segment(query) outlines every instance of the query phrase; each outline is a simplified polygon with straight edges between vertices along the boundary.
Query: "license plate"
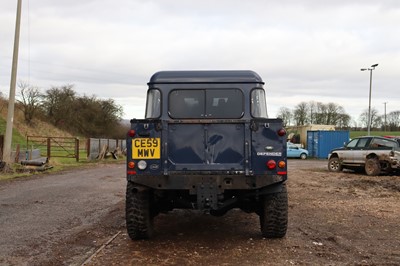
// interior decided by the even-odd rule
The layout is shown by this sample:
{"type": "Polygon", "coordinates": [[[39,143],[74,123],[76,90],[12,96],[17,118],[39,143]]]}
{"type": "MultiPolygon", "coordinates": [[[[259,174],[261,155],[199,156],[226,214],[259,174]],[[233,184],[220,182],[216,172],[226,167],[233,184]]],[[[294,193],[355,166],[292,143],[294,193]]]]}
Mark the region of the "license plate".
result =
{"type": "Polygon", "coordinates": [[[160,159],[160,138],[135,138],[137,139],[132,139],[132,158],[135,159],[160,159]]]}

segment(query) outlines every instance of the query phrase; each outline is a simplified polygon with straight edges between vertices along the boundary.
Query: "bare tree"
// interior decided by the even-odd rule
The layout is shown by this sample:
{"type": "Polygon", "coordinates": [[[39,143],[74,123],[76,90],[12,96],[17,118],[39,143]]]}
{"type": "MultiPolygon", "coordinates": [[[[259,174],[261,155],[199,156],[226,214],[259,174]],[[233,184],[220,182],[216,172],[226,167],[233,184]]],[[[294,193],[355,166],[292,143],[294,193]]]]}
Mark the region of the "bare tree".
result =
{"type": "Polygon", "coordinates": [[[338,121],[337,119],[336,126],[338,126],[340,128],[349,128],[352,121],[351,116],[345,113],[341,113],[340,115],[339,113],[338,121]]]}
{"type": "Polygon", "coordinates": [[[302,102],[297,105],[296,106],[293,112],[293,115],[296,125],[305,125],[308,121],[308,105],[306,102],[302,102]]]}
{"type": "Polygon", "coordinates": [[[319,104],[313,101],[311,101],[308,103],[309,109],[309,113],[310,111],[309,118],[310,124],[311,124],[315,123],[316,119],[317,111],[317,104],[319,104]]]}
{"type": "Polygon", "coordinates": [[[329,103],[325,104],[320,102],[309,101],[311,102],[302,102],[297,105],[292,113],[287,107],[280,108],[277,116],[282,118],[285,117],[285,113],[291,113],[291,117],[294,121],[296,125],[304,125],[307,123],[335,125],[341,128],[345,127],[349,127],[351,121],[351,117],[346,113],[343,107],[335,103],[329,103]]]}
{"type": "Polygon", "coordinates": [[[387,116],[387,120],[390,131],[395,131],[400,130],[400,111],[392,111],[394,112],[390,112],[387,116]]]}
{"type": "Polygon", "coordinates": [[[6,105],[6,100],[3,93],[1,91],[0,94],[0,112],[3,110],[6,105]]]}
{"type": "Polygon", "coordinates": [[[289,108],[285,107],[281,107],[278,111],[277,117],[282,119],[283,121],[283,126],[285,127],[291,124],[291,120],[293,115],[289,108]]]}
{"type": "Polygon", "coordinates": [[[317,102],[316,105],[316,111],[314,115],[315,117],[314,123],[317,124],[327,124],[326,120],[327,106],[321,102],[317,102]]]}
{"type": "Polygon", "coordinates": [[[17,100],[19,104],[18,106],[22,111],[24,115],[24,119],[27,124],[32,125],[32,121],[35,116],[40,110],[40,105],[42,100],[42,96],[38,88],[36,87],[32,87],[28,84],[24,82],[19,82],[18,86],[21,92],[20,93],[20,99],[17,100]]]}
{"type": "MultiPolygon", "coordinates": [[[[378,128],[382,122],[378,111],[376,108],[372,107],[371,110],[371,128],[378,128]]],[[[359,119],[362,125],[366,128],[368,127],[368,109],[365,109],[360,116],[359,119]]]]}
{"type": "Polygon", "coordinates": [[[44,100],[42,106],[49,120],[53,125],[66,128],[69,125],[66,125],[66,121],[68,121],[72,118],[76,117],[76,112],[75,114],[72,107],[74,102],[76,98],[76,93],[73,89],[73,85],[66,85],[59,88],[57,87],[52,87],[51,89],[47,90],[44,96],[44,100]]]}

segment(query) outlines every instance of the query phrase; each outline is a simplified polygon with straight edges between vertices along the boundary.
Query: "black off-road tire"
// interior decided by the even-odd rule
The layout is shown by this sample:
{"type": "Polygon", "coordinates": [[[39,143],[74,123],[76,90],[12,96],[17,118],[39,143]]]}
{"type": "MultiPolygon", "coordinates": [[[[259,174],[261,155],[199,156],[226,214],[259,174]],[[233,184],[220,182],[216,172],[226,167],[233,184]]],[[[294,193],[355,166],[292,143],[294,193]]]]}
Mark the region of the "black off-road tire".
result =
{"type": "Polygon", "coordinates": [[[286,184],[282,184],[282,191],[280,192],[264,196],[262,200],[260,213],[259,214],[261,229],[262,236],[268,238],[283,238],[286,234],[288,222],[288,197],[287,193],[286,184]]]}
{"type": "Polygon", "coordinates": [[[338,157],[331,157],[328,162],[328,170],[332,172],[338,172],[342,171],[343,168],[338,157]]]}
{"type": "Polygon", "coordinates": [[[153,217],[151,214],[151,209],[150,190],[140,190],[134,189],[133,183],[128,181],[127,185],[126,196],[126,223],[127,231],[129,236],[132,240],[147,239],[152,237],[153,233],[153,217]]]}
{"type": "Polygon", "coordinates": [[[376,158],[370,158],[366,160],[365,167],[365,173],[369,176],[376,176],[380,174],[381,172],[381,168],[379,160],[376,158]]]}

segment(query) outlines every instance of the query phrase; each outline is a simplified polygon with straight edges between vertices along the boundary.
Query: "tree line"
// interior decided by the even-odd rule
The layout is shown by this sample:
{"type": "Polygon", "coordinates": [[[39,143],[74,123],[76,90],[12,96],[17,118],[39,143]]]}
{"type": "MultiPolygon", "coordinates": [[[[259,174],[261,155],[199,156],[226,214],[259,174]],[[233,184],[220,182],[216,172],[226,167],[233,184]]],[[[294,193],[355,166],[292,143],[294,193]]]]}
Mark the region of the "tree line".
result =
{"type": "MultiPolygon", "coordinates": [[[[353,119],[350,115],[346,113],[343,107],[335,103],[326,103],[311,101],[307,102],[301,102],[292,109],[286,107],[282,107],[278,110],[277,117],[282,119],[284,123],[284,126],[298,126],[310,124],[317,124],[334,125],[339,129],[345,129],[362,130],[367,128],[368,122],[368,109],[364,110],[357,120],[353,119]]],[[[375,130],[394,131],[400,130],[400,111],[394,111],[382,116],[375,108],[371,108],[371,129],[375,130]]]]}
{"type": "Polygon", "coordinates": [[[85,95],[81,96],[76,93],[73,85],[66,85],[59,87],[52,87],[43,93],[40,92],[39,88],[31,86],[21,81],[18,85],[20,92],[17,107],[21,109],[26,123],[30,125],[34,126],[34,118],[41,119],[46,121],[61,129],[65,130],[71,133],[85,137],[106,138],[124,138],[127,130],[126,126],[120,123],[123,112],[122,106],[118,105],[113,99],[100,99],[93,95],[89,96],[85,95]]]}

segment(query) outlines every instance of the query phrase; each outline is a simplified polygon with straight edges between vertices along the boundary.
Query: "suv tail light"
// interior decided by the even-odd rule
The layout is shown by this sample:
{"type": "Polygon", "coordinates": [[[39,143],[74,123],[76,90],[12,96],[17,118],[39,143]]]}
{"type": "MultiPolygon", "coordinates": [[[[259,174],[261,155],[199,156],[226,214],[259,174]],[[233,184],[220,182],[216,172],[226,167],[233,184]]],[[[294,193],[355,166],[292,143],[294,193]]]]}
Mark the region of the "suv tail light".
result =
{"type": "Polygon", "coordinates": [[[267,163],[267,168],[270,170],[272,170],[276,168],[276,162],[273,160],[269,160],[267,163]]]}
{"type": "Polygon", "coordinates": [[[128,135],[131,137],[134,137],[136,133],[136,131],[132,129],[128,131],[128,135]]]}
{"type": "Polygon", "coordinates": [[[128,163],[128,168],[133,169],[135,168],[135,162],[131,161],[128,163]]]}
{"type": "Polygon", "coordinates": [[[278,163],[278,167],[281,168],[285,168],[286,164],[285,161],[279,161],[278,163]]]}
{"type": "Polygon", "coordinates": [[[277,133],[280,137],[281,135],[281,137],[286,135],[286,130],[283,128],[282,128],[278,130],[277,133]]]}

